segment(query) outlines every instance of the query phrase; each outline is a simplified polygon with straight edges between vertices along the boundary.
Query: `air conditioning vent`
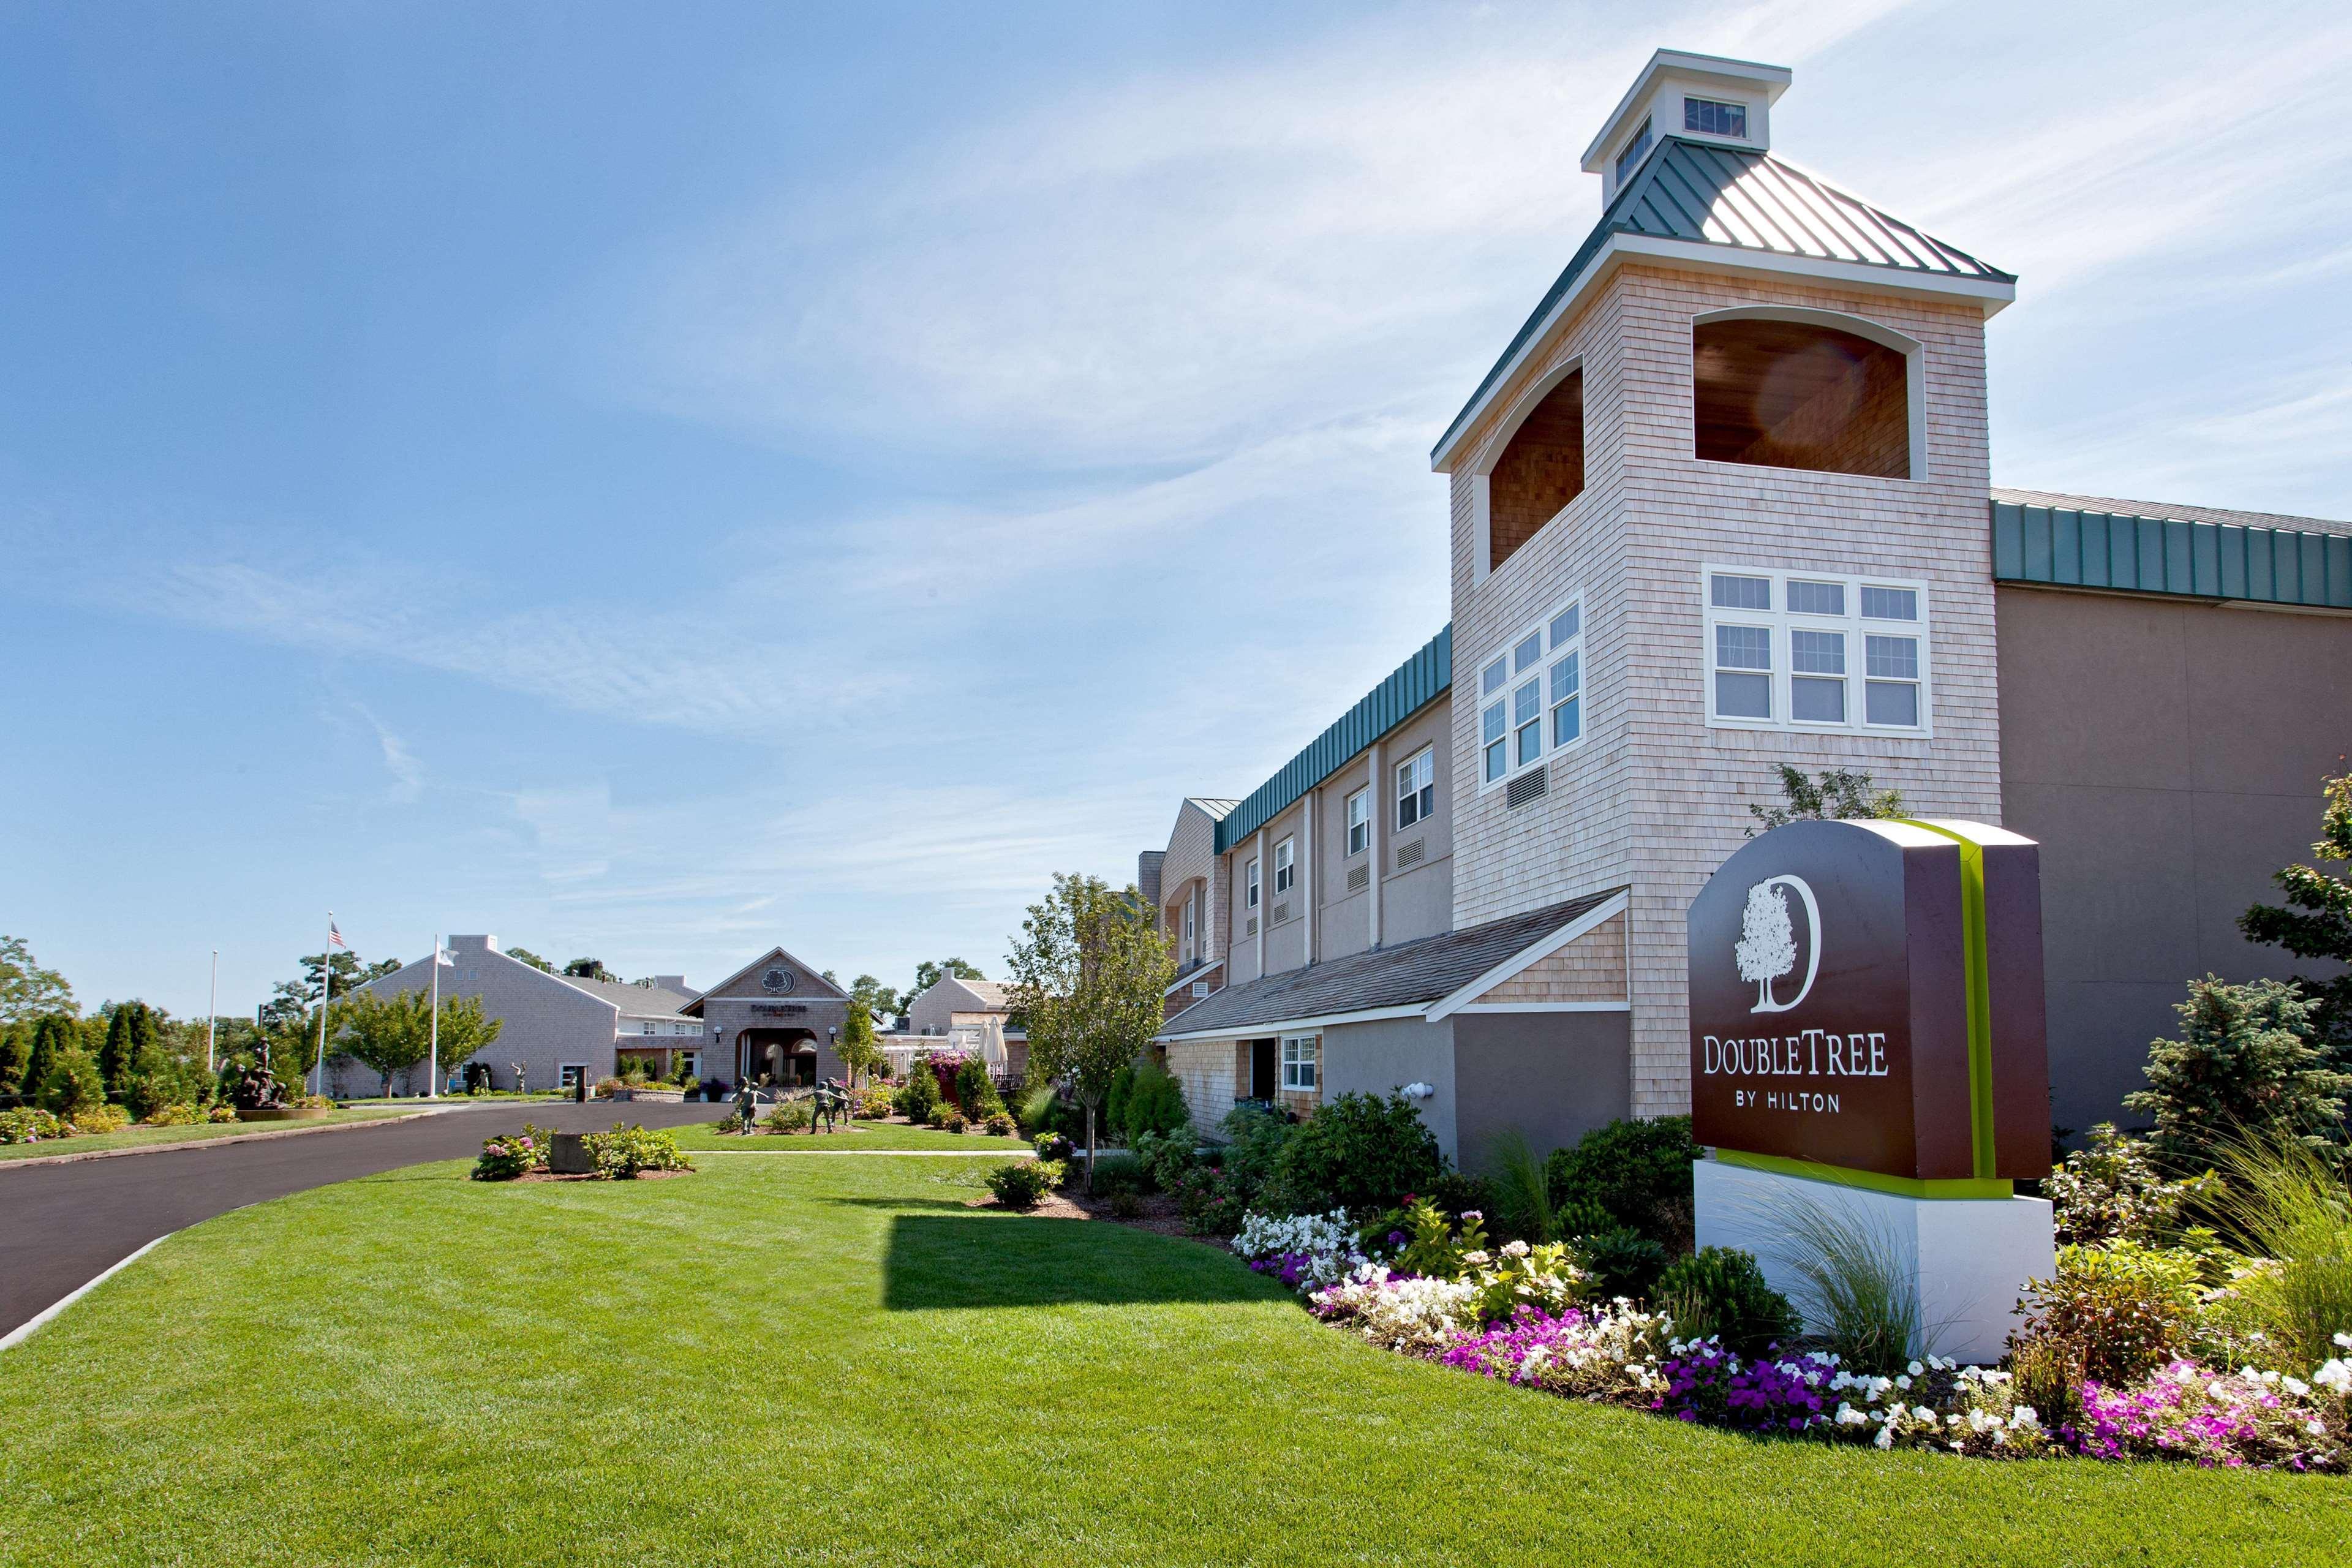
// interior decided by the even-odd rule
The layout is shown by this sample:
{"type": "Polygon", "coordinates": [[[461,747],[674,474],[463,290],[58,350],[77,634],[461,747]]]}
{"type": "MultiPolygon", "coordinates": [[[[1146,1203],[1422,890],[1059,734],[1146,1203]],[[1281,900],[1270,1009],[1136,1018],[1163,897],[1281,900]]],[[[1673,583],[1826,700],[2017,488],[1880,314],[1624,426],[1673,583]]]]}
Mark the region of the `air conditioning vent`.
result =
{"type": "Polygon", "coordinates": [[[1277,902],[1272,907],[1271,919],[1274,923],[1282,923],[1290,918],[1289,908],[1287,902],[1277,902]]]}
{"type": "Polygon", "coordinates": [[[1506,792],[1506,808],[1514,810],[1544,797],[1548,793],[1548,769],[1538,768],[1508,782],[1506,792]]]}
{"type": "Polygon", "coordinates": [[[1398,847],[1396,853],[1396,863],[1399,870],[1422,862],[1425,854],[1425,839],[1416,838],[1398,847]]]}
{"type": "Polygon", "coordinates": [[[1248,919],[1245,935],[1255,938],[1259,930],[1259,921],[1257,917],[1253,916],[1248,919]]]}
{"type": "Polygon", "coordinates": [[[1369,881],[1369,867],[1360,866],[1349,870],[1347,879],[1347,887],[1349,892],[1360,891],[1367,888],[1369,881]]]}
{"type": "Polygon", "coordinates": [[[1203,981],[1194,981],[1191,986],[1191,994],[1196,998],[1203,998],[1211,994],[1212,989],[1210,983],[1203,981]]]}

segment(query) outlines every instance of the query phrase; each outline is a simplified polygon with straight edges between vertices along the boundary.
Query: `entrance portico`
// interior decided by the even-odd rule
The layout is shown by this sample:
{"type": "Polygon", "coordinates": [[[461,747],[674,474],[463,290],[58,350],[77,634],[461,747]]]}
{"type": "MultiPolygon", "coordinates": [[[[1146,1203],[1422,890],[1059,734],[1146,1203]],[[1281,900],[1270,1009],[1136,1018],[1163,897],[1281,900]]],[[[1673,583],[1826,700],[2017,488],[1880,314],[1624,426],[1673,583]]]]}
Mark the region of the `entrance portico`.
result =
{"type": "Polygon", "coordinates": [[[835,1049],[853,1003],[848,994],[788,951],[777,946],[708,991],[680,1011],[703,1022],[707,1071],[728,1076],[733,1084],[766,1082],[774,1087],[808,1087],[825,1078],[845,1079],[847,1075],[835,1049]]]}

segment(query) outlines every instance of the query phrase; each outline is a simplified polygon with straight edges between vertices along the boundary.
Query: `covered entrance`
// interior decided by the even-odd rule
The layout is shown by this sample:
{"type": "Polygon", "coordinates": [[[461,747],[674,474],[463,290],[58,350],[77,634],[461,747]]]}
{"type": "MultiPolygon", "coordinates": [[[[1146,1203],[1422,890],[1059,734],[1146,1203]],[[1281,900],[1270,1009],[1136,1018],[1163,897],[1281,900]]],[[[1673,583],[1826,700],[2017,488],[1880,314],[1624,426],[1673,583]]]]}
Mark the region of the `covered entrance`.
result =
{"type": "Polygon", "coordinates": [[[736,1039],[736,1075],[739,1080],[786,1088],[813,1088],[817,1080],[817,1039],[813,1030],[803,1027],[756,1027],[741,1030],[736,1039]]]}

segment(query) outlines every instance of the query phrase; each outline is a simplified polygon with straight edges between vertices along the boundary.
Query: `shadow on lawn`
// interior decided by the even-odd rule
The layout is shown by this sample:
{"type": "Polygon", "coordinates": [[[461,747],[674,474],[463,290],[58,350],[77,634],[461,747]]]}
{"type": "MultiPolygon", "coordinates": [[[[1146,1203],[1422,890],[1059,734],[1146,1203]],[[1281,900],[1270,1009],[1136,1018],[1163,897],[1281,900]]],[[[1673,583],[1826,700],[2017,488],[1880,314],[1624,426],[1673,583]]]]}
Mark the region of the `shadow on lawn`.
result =
{"type": "Polygon", "coordinates": [[[967,1211],[958,1215],[902,1215],[893,1221],[885,1265],[885,1307],[893,1310],[1016,1307],[1078,1303],[1116,1304],[1263,1300],[1276,1288],[1216,1253],[1115,1226],[967,1211]]]}

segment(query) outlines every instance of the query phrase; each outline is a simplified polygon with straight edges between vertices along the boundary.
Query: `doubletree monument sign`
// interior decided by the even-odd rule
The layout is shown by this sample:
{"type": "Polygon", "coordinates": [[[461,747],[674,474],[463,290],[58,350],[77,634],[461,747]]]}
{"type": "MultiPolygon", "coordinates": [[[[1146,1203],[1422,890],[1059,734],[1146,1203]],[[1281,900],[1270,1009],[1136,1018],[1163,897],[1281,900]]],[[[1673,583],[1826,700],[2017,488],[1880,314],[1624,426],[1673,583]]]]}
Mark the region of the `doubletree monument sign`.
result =
{"type": "Polygon", "coordinates": [[[1690,1063],[1695,1139],[1717,1152],[1698,1172],[1698,1240],[1755,1251],[1774,1276],[1780,1217],[1793,1202],[1821,1203],[1893,1242],[1915,1268],[1924,1308],[1948,1354],[1996,1357],[2019,1287],[2052,1268],[2049,1205],[2013,1196],[2012,1181],[2049,1173],[2049,1120],[2038,846],[2004,830],[1966,821],[1797,821],[1765,833],[1728,858],[1689,908],[1690,1063]]]}

